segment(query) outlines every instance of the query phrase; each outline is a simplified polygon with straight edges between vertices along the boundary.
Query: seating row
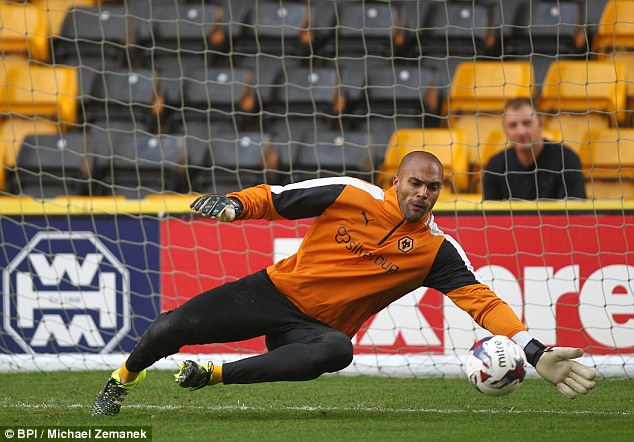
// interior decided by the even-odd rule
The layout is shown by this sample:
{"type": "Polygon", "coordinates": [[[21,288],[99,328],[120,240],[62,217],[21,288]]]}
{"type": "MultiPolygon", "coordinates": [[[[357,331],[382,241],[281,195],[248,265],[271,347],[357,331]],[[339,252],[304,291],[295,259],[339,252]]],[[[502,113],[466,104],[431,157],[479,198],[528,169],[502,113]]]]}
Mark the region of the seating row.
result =
{"type": "MultiPolygon", "coordinates": [[[[484,168],[490,158],[497,153],[509,146],[503,133],[494,131],[480,147],[467,144],[468,137],[464,130],[438,129],[404,129],[394,133],[389,143],[385,157],[385,161],[376,177],[377,183],[386,189],[392,185],[391,178],[395,174],[401,160],[407,153],[417,150],[429,151],[438,157],[444,165],[446,182],[449,190],[456,194],[479,192],[484,168]],[[470,164],[468,158],[477,158],[477,164],[470,164]]],[[[586,180],[587,193],[590,197],[617,198],[627,197],[634,198],[634,129],[603,128],[590,130],[580,137],[582,142],[569,143],[554,131],[545,131],[545,138],[552,141],[565,143],[578,153],[586,180]]]]}
{"type": "Polygon", "coordinates": [[[462,1],[430,2],[398,1],[285,1],[219,0],[190,2],[141,0],[133,2],[98,2],[86,0],[40,0],[33,2],[1,2],[0,7],[1,20],[12,25],[2,27],[1,39],[4,52],[25,52],[37,60],[44,61],[51,57],[58,63],[98,64],[102,66],[135,58],[173,56],[177,51],[179,57],[188,58],[221,56],[230,53],[265,53],[273,55],[334,57],[371,55],[416,57],[423,55],[499,56],[503,54],[526,55],[537,52],[549,55],[586,52],[596,30],[596,47],[606,43],[619,44],[620,35],[602,26],[618,15],[619,24],[611,28],[619,31],[634,13],[628,1],[530,0],[466,2],[462,1]],[[48,38],[52,40],[53,54],[49,53],[48,38]],[[600,21],[598,11],[603,13],[600,21]]]}
{"type": "Polygon", "coordinates": [[[230,133],[216,133],[212,142],[192,136],[153,135],[142,132],[114,132],[94,129],[81,133],[26,135],[15,162],[7,177],[8,193],[46,198],[62,195],[120,195],[132,198],[140,198],[153,193],[178,192],[203,192],[226,193],[261,183],[282,184],[320,177],[348,175],[372,181],[373,167],[368,146],[368,134],[350,132],[344,136],[335,132],[320,132],[315,139],[308,133],[302,140],[292,143],[277,143],[269,134],[260,132],[230,133]]]}
{"type": "Polygon", "coordinates": [[[0,108],[1,112],[28,115],[58,116],[62,123],[93,123],[106,120],[148,127],[163,119],[179,122],[190,119],[199,120],[229,121],[233,124],[255,120],[258,124],[267,117],[294,114],[310,117],[321,114],[331,116],[364,115],[450,117],[471,113],[501,112],[507,100],[518,96],[537,97],[538,84],[542,87],[539,99],[542,110],[549,112],[603,112],[607,118],[625,123],[629,116],[627,101],[634,96],[634,77],[628,64],[608,56],[600,60],[555,60],[548,67],[543,79],[538,83],[533,64],[527,61],[464,61],[457,65],[450,84],[438,83],[436,68],[395,63],[348,62],[314,67],[289,64],[268,64],[269,78],[260,78],[261,67],[201,67],[179,80],[166,78],[160,73],[145,69],[107,71],[88,79],[86,72],[65,66],[44,66],[7,56],[0,64],[0,108]],[[441,98],[441,89],[448,89],[446,98],[441,98]]]}
{"type": "MultiPolygon", "coordinates": [[[[444,166],[449,194],[478,193],[484,166],[492,156],[508,145],[502,133],[492,133],[482,146],[469,146],[464,130],[436,129],[401,129],[393,134],[387,147],[384,164],[373,165],[367,133],[325,131],[315,134],[307,133],[297,142],[281,142],[265,132],[217,133],[211,141],[191,136],[153,135],[142,132],[114,132],[95,129],[81,133],[28,135],[24,140],[15,163],[7,177],[8,193],[44,198],[62,195],[119,195],[131,198],[141,198],[150,194],[170,192],[182,193],[203,192],[226,193],[261,183],[286,184],[312,178],[346,175],[372,181],[385,188],[389,187],[402,157],[413,150],[426,150],[436,155],[444,166]],[[475,166],[468,161],[474,156],[478,159],[475,166]]],[[[603,183],[611,183],[619,191],[634,196],[634,129],[608,129],[589,130],[581,143],[568,144],[579,154],[588,185],[589,195],[600,196],[595,189],[603,183]]],[[[544,136],[553,141],[564,142],[556,132],[547,131],[544,136]]]]}

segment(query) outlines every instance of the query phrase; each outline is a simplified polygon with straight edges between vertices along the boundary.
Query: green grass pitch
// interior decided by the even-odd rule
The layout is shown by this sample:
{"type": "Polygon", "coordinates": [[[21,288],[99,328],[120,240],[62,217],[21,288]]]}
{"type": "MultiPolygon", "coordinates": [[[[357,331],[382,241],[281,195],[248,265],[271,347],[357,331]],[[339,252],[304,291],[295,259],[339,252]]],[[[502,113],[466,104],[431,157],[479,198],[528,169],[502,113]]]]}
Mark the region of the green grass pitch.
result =
{"type": "Polygon", "coordinates": [[[168,371],[151,370],[145,382],[129,395],[120,414],[114,417],[90,416],[90,407],[95,396],[107,380],[109,372],[69,372],[2,374],[0,378],[0,425],[96,425],[151,425],[153,441],[370,441],[522,441],[634,441],[634,382],[630,380],[600,380],[596,389],[589,395],[569,401],[554,388],[539,380],[527,380],[519,390],[504,398],[488,398],[476,392],[465,379],[424,379],[336,376],[326,376],[312,382],[215,386],[192,392],[179,388],[168,371]]]}

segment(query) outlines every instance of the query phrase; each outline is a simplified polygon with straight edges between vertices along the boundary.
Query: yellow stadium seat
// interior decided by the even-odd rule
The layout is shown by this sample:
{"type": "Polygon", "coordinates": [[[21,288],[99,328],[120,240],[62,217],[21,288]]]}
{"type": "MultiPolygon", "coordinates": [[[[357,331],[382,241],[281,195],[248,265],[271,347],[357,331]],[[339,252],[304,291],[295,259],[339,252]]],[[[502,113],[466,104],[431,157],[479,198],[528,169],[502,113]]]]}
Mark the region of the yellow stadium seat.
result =
{"type": "Polygon", "coordinates": [[[17,56],[8,56],[0,58],[0,96],[4,96],[8,93],[7,89],[9,85],[9,75],[12,70],[17,69],[23,69],[28,68],[29,64],[28,60],[24,58],[17,56]]]}
{"type": "Polygon", "coordinates": [[[22,3],[0,2],[0,52],[7,54],[18,54],[26,58],[41,61],[47,61],[49,57],[49,36],[47,19],[45,11],[26,2],[22,3]]]}
{"type": "Polygon", "coordinates": [[[450,129],[465,132],[465,136],[464,143],[468,146],[469,164],[473,169],[478,162],[479,152],[483,145],[492,133],[503,131],[503,126],[502,111],[498,114],[492,115],[482,115],[478,114],[468,115],[461,115],[451,118],[448,123],[450,129]]]}
{"type": "Polygon", "coordinates": [[[452,79],[447,107],[450,116],[468,113],[485,112],[502,113],[506,101],[519,97],[533,97],[536,91],[533,66],[530,62],[500,61],[477,61],[475,62],[463,62],[458,65],[452,79]]]}
{"type": "Polygon", "coordinates": [[[458,64],[452,79],[449,97],[445,107],[449,117],[447,121],[450,129],[464,131],[466,135],[465,142],[469,147],[469,162],[472,168],[478,170],[479,152],[480,146],[485,142],[491,132],[502,130],[502,116],[506,102],[511,99],[521,97],[532,98],[535,94],[536,90],[534,69],[530,62],[470,61],[458,64]]]}
{"type": "MultiPolygon", "coordinates": [[[[598,60],[623,65],[628,76],[625,81],[627,93],[627,109],[632,110],[634,107],[634,52],[628,51],[621,51],[607,54],[598,54],[596,58],[598,60]]],[[[634,116],[630,116],[628,119],[628,126],[632,126],[634,120],[634,116]]]]}
{"type": "Polygon", "coordinates": [[[586,147],[581,149],[580,157],[586,178],[589,191],[595,198],[634,198],[634,128],[609,128],[589,131],[586,147]]]}
{"type": "Polygon", "coordinates": [[[0,112],[8,114],[16,114],[22,116],[44,116],[57,119],[65,124],[76,122],[79,90],[77,72],[75,68],[63,66],[42,66],[29,63],[9,67],[6,71],[6,80],[4,87],[0,88],[0,112]]]}
{"type": "Polygon", "coordinates": [[[381,168],[383,180],[379,184],[386,189],[392,185],[392,176],[397,173],[398,166],[404,156],[413,151],[427,151],[437,156],[444,166],[445,178],[446,182],[454,193],[468,191],[469,183],[468,146],[463,142],[467,135],[462,131],[438,128],[432,129],[402,129],[394,132],[387,146],[384,163],[381,168]]]}
{"type": "Polygon", "coordinates": [[[594,112],[609,121],[624,121],[627,116],[627,82],[628,76],[624,65],[607,61],[591,61],[569,60],[552,63],[547,71],[540,100],[540,110],[557,115],[568,114],[575,116],[586,116],[594,112]]]}
{"type": "Polygon", "coordinates": [[[606,3],[598,25],[597,30],[592,40],[592,48],[594,52],[610,53],[616,50],[634,48],[634,3],[630,0],[611,0],[606,3]]]}
{"type": "Polygon", "coordinates": [[[49,35],[57,35],[59,34],[65,17],[68,10],[75,7],[90,7],[97,6],[99,2],[98,0],[32,0],[30,3],[46,13],[46,22],[48,26],[48,31],[49,35]]]}
{"type": "Polygon", "coordinates": [[[544,123],[544,130],[547,132],[560,134],[560,139],[565,141],[566,144],[576,152],[579,153],[581,148],[587,141],[587,135],[590,130],[595,129],[610,128],[610,121],[605,115],[593,112],[584,115],[565,113],[557,115],[546,116],[544,123]]]}
{"type": "Polygon", "coordinates": [[[13,168],[16,163],[16,159],[22,142],[25,136],[32,134],[57,134],[62,131],[62,127],[54,121],[38,118],[29,119],[16,117],[3,120],[0,124],[0,165],[0,190],[6,189],[6,175],[7,169],[13,168]]]}

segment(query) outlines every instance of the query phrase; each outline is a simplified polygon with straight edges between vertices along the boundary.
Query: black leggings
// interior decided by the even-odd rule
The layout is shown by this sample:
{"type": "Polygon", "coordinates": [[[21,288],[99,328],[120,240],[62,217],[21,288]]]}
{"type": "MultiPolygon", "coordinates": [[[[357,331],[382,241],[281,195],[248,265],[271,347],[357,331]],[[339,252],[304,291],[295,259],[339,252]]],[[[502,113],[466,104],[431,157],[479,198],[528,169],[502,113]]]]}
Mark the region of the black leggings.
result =
{"type": "Polygon", "coordinates": [[[235,342],[266,335],[266,345],[269,352],[223,365],[223,383],[228,384],[243,384],[280,381],[300,381],[314,379],[324,373],[338,371],[348,366],[352,362],[353,346],[348,336],[304,314],[285,296],[277,290],[264,270],[232,283],[228,283],[198,295],[176,309],[160,315],[146,331],[126,362],[127,370],[140,371],[162,358],[177,353],[183,345],[235,342]]]}

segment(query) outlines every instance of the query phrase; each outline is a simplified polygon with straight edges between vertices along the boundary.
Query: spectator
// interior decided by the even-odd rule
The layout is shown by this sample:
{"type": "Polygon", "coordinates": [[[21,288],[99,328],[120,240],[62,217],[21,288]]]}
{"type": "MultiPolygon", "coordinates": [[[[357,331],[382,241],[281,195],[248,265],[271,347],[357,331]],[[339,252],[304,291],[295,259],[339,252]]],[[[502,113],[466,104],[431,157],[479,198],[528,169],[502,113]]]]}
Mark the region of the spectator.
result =
{"type": "Polygon", "coordinates": [[[509,101],[505,107],[503,121],[506,137],[512,143],[510,147],[492,157],[485,168],[483,188],[483,200],[500,200],[517,199],[528,200],[545,199],[586,198],[584,177],[581,172],[581,163],[575,152],[563,144],[543,140],[543,118],[538,114],[530,98],[517,98],[509,101]]]}

